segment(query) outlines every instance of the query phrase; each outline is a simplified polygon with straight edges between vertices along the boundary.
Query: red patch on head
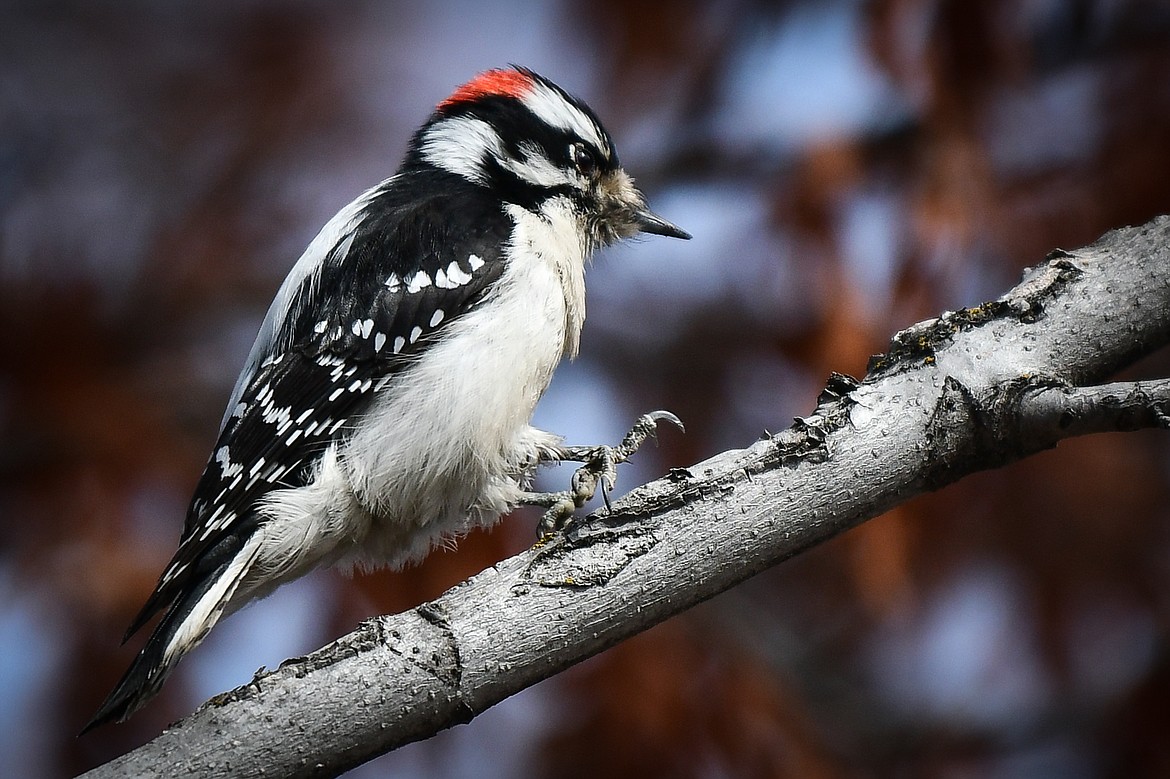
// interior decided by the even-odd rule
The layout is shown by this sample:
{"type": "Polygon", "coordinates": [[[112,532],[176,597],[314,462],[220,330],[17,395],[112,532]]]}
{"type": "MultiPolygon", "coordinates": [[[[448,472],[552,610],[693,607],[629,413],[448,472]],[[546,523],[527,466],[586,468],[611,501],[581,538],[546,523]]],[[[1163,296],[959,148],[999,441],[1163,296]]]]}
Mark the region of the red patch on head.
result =
{"type": "Polygon", "coordinates": [[[480,74],[470,81],[457,88],[452,94],[438,105],[439,111],[458,104],[492,96],[499,96],[519,98],[531,90],[534,83],[533,77],[527,73],[512,69],[493,69],[480,74]]]}

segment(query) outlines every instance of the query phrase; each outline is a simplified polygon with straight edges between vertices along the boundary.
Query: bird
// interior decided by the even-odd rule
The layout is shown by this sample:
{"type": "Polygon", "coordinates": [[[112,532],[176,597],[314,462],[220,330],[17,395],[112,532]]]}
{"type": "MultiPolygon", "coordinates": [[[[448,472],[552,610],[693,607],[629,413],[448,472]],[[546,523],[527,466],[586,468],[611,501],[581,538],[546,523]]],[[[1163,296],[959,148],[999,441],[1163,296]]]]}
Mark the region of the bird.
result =
{"type": "Polygon", "coordinates": [[[596,489],[612,487],[616,469],[661,422],[682,423],[663,410],[642,416],[619,446],[566,447],[560,437],[530,425],[532,413],[562,358],[576,356],[585,315],[585,267],[594,250],[643,233],[686,239],[691,235],[648,209],[646,198],[620,164],[611,137],[590,107],[532,69],[511,66],[481,72],[441,101],[411,139],[397,173],[361,194],[326,223],[292,267],[269,308],[227,404],[216,443],[191,499],[177,550],[123,639],[123,643],[162,612],[144,646],[83,731],[129,717],[157,693],[176,665],[224,617],[317,567],[401,568],[474,528],[489,525],[521,504],[544,506],[541,532],[555,532],[596,489]],[[584,463],[565,492],[529,492],[538,465],[568,460],[584,463]]]}

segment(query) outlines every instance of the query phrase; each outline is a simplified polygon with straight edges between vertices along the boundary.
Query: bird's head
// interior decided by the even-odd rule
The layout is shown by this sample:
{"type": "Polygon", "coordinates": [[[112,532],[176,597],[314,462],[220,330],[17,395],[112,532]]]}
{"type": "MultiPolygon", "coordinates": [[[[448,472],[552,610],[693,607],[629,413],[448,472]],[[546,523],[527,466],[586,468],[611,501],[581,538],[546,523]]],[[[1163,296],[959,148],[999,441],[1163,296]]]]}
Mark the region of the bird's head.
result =
{"type": "Polygon", "coordinates": [[[540,75],[521,67],[486,71],[460,87],[440,105],[412,140],[405,167],[429,166],[454,174],[476,185],[492,189],[503,201],[539,213],[552,209],[567,209],[577,222],[587,251],[643,232],[685,239],[690,235],[649,210],[644,196],[620,165],[612,140],[591,108],[540,75]]]}

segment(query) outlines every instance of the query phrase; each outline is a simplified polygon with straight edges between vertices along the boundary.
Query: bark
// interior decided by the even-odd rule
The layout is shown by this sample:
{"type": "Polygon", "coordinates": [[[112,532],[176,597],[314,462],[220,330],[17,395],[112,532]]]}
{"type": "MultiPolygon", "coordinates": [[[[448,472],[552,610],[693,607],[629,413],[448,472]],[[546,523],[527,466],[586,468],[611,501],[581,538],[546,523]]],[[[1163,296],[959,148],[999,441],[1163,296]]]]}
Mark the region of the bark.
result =
{"type": "Polygon", "coordinates": [[[502,562],[411,611],[368,621],[337,642],[212,700],[153,741],[85,776],[333,776],[396,747],[469,719],[509,696],[920,493],[938,488],[975,471],[1004,465],[1075,435],[1168,425],[1170,380],[1092,385],[1170,341],[1170,216],[1143,226],[1119,230],[1076,252],[1054,251],[1003,298],[911,326],[893,338],[888,352],[872,359],[864,382],[833,375],[811,415],[743,450],[728,451],[644,486],[549,541],[502,562]]]}

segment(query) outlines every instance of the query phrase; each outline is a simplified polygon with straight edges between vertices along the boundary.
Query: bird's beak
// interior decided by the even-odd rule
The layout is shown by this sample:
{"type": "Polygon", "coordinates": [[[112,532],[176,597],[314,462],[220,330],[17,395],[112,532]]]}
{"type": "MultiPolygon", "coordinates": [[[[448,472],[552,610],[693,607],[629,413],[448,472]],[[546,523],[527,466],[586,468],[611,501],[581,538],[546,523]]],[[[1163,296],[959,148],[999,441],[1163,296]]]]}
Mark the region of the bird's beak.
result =
{"type": "Polygon", "coordinates": [[[605,216],[602,220],[604,227],[596,237],[598,245],[605,245],[641,232],[683,239],[691,239],[690,234],[650,211],[643,193],[637,189],[632,178],[620,167],[600,180],[600,198],[605,216]]]}
{"type": "Polygon", "coordinates": [[[633,225],[641,232],[688,240],[693,236],[670,222],[655,214],[646,208],[641,208],[633,214],[633,225]]]}

